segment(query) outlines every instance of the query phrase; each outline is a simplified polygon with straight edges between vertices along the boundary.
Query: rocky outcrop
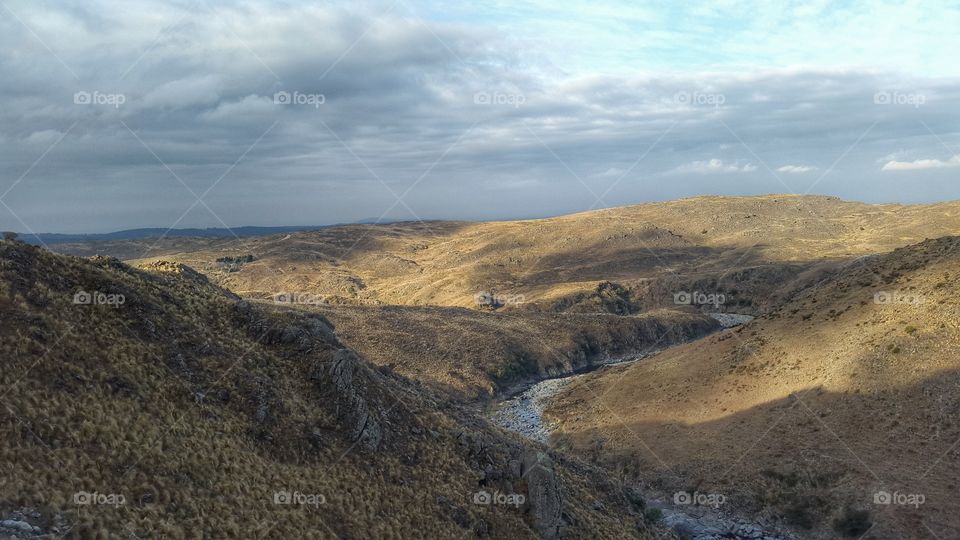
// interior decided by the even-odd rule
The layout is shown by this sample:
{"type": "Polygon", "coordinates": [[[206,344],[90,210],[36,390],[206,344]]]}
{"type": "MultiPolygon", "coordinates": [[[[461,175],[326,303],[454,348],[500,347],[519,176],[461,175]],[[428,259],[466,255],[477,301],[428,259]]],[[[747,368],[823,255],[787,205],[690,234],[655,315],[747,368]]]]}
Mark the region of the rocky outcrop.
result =
{"type": "Polygon", "coordinates": [[[337,418],[347,426],[350,431],[352,439],[363,448],[369,450],[374,450],[378,448],[383,438],[383,432],[379,421],[372,412],[364,395],[358,375],[359,367],[359,360],[355,354],[348,349],[340,349],[335,354],[328,371],[335,393],[336,412],[337,418]]]}
{"type": "Polygon", "coordinates": [[[281,326],[270,331],[268,339],[281,344],[294,346],[301,353],[308,354],[318,350],[322,350],[340,344],[334,335],[333,326],[322,315],[312,314],[296,320],[286,325],[281,326]]]}
{"type": "Polygon", "coordinates": [[[383,439],[382,424],[368,401],[367,378],[371,375],[354,352],[343,347],[334,333],[334,326],[322,315],[313,313],[281,314],[270,312],[261,307],[246,301],[236,302],[234,311],[253,337],[262,343],[283,346],[289,355],[301,359],[314,359],[308,370],[308,376],[332,401],[338,423],[345,427],[353,443],[366,450],[377,450],[383,439]],[[335,347],[332,359],[326,352],[335,347]]]}
{"type": "Polygon", "coordinates": [[[300,354],[306,354],[335,347],[342,347],[334,332],[334,326],[325,316],[314,313],[303,313],[293,317],[281,315],[273,312],[269,312],[260,306],[244,300],[234,304],[234,312],[240,322],[249,330],[251,337],[262,343],[280,345],[293,347],[300,354]]]}
{"type": "Polygon", "coordinates": [[[729,515],[722,515],[718,513],[710,513],[699,509],[697,514],[683,512],[664,506],[656,505],[662,514],[662,524],[670,528],[683,538],[688,538],[692,540],[722,540],[726,539],[741,540],[793,540],[795,536],[773,531],[768,527],[729,515]]]}
{"type": "Polygon", "coordinates": [[[553,460],[545,452],[533,450],[527,453],[524,458],[523,465],[523,475],[526,480],[528,488],[527,499],[535,526],[541,537],[548,540],[560,537],[562,525],[562,513],[563,503],[560,484],[555,472],[553,460]]]}

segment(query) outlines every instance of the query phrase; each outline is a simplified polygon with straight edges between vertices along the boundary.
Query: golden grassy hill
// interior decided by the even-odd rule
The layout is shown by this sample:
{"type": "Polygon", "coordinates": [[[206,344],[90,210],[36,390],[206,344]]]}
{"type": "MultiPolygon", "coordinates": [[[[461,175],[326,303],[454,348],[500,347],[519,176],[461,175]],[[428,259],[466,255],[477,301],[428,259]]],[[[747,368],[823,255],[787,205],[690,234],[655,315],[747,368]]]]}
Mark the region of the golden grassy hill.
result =
{"type": "Polygon", "coordinates": [[[759,516],[779,516],[810,538],[854,537],[877,538],[953,538],[960,534],[960,513],[956,512],[960,465],[960,239],[947,236],[856,261],[825,281],[796,294],[787,303],[743,327],[671,349],[651,359],[626,367],[610,369],[576,380],[554,401],[547,414],[561,426],[553,441],[561,447],[575,449],[666,495],[682,490],[724,494],[732,506],[759,516]],[[873,504],[875,492],[924,495],[922,506],[873,504]]]}
{"type": "Polygon", "coordinates": [[[441,222],[341,226],[312,232],[244,239],[171,239],[58,245],[55,249],[79,255],[107,254],[126,259],[148,259],[159,256],[193,266],[220,284],[246,297],[269,297],[280,292],[308,295],[332,303],[459,306],[475,307],[475,294],[485,291],[504,297],[504,309],[633,312],[669,304],[670,291],[698,287],[740,292],[737,309],[755,313],[770,306],[813,266],[891,249],[933,237],[960,233],[960,203],[928,205],[871,205],[818,196],[773,195],[752,197],[703,197],[596,211],[547,219],[479,223],[441,222]],[[618,289],[600,295],[602,282],[613,281],[618,289]],[[225,262],[249,256],[252,262],[225,262]]]}
{"type": "Polygon", "coordinates": [[[85,538],[372,538],[555,537],[660,537],[666,533],[650,524],[627,500],[621,486],[600,470],[518,441],[434,393],[372,368],[339,341],[324,316],[281,307],[250,304],[208,282],[206,278],[177,263],[155,263],[138,270],[113,259],[80,260],[10,241],[0,241],[0,402],[0,461],[4,467],[0,491],[0,535],[11,535],[10,519],[31,531],[17,533],[21,538],[45,535],[85,538]],[[473,504],[479,489],[527,495],[521,507],[473,504]],[[309,504],[282,504],[289,499],[309,504]]]}
{"type": "Polygon", "coordinates": [[[603,361],[647,353],[703,336],[720,328],[715,320],[703,314],[673,310],[657,310],[637,315],[542,313],[491,313],[460,308],[389,306],[319,306],[301,309],[318,311],[335,324],[338,336],[372,363],[389,369],[405,377],[420,381],[469,399],[494,397],[516,383],[574,372],[603,361]]]}

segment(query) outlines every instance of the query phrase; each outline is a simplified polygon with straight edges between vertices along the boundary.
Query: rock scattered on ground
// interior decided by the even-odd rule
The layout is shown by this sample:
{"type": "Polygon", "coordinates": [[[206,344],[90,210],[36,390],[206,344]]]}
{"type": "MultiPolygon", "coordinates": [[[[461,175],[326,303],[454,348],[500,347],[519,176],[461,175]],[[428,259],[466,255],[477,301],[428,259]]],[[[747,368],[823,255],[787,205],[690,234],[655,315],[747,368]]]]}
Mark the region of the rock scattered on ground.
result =
{"type": "Polygon", "coordinates": [[[541,381],[515,397],[502,403],[492,416],[495,423],[506,429],[520,434],[530,439],[546,444],[552,431],[551,426],[545,424],[543,418],[544,408],[548,399],[554,395],[569,382],[571,378],[559,378],[541,381]]]}
{"type": "Polygon", "coordinates": [[[745,324],[756,318],[750,315],[731,313],[709,313],[708,315],[718,321],[723,328],[729,328],[745,324]]]}

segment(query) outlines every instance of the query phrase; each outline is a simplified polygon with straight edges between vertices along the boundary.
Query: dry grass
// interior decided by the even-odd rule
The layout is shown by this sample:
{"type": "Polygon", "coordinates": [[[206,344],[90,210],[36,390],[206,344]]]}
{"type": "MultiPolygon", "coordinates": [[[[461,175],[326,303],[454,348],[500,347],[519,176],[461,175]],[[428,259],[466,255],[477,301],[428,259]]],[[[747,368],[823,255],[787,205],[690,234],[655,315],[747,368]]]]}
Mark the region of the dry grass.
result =
{"type": "MultiPolygon", "coordinates": [[[[413,393],[433,396],[438,387],[469,398],[489,396],[512,381],[573,368],[603,356],[644,349],[674,323],[682,330],[666,336],[673,343],[698,334],[699,316],[663,310],[678,290],[724,293],[729,311],[765,315],[748,327],[672,349],[654,361],[606,371],[572,387],[551,411],[564,427],[559,442],[665,493],[698,486],[727,493],[738,508],[784,518],[810,535],[834,536],[833,522],[856,524],[859,509],[869,509],[876,537],[899,536],[926,526],[948,535],[960,525],[950,511],[950,490],[956,487],[958,425],[950,418],[960,410],[957,400],[956,256],[942,257],[949,241],[929,242],[884,256],[853,260],[944,235],[960,234],[960,203],[913,206],[860,204],[824,197],[771,195],[760,197],[707,197],[613,209],[541,220],[487,223],[443,222],[345,226],[313,232],[241,240],[179,239],[159,241],[150,257],[142,258],[152,241],[60,246],[62,250],[85,254],[105,252],[149,264],[157,255],[196,267],[217,284],[245,297],[265,299],[283,291],[332,304],[297,308],[331,318],[347,342],[380,367],[377,377],[412,379],[422,384],[413,393]],[[872,492],[881,489],[926,493],[928,503],[920,509],[870,506],[872,492]],[[872,294],[881,290],[918,291],[929,298],[925,305],[875,305],[872,294]],[[476,309],[474,295],[482,290],[522,300],[489,313],[476,309]]],[[[220,334],[214,321],[211,338],[220,334]]]]}
{"type": "Polygon", "coordinates": [[[625,207],[539,220],[479,223],[443,222],[342,226],[319,231],[238,240],[169,238],[153,246],[154,240],[57,246],[62,251],[83,255],[102,253],[128,259],[159,256],[189,264],[236,293],[249,297],[267,297],[282,291],[315,295],[336,303],[475,307],[475,293],[489,290],[505,296],[522,295],[526,303],[503,309],[599,311],[617,312],[625,303],[598,294],[598,286],[605,281],[620,283],[627,289],[626,301],[637,311],[671,303],[670,291],[700,286],[720,286],[741,291],[741,311],[751,312],[753,303],[770,305],[772,296],[813,265],[888,250],[931,237],[960,233],[960,203],[921,206],[869,205],[826,197],[775,195],[755,197],[707,197],[625,207]],[[253,255],[257,260],[235,269],[216,263],[217,258],[253,255]],[[767,279],[750,279],[757,272],[769,274],[767,279]]]}
{"type": "Polygon", "coordinates": [[[960,437],[960,395],[955,391],[960,383],[960,239],[944,237],[854,263],[830,279],[797,295],[788,303],[744,327],[675,348],[647,362],[593,376],[568,387],[547,413],[561,423],[557,443],[595,457],[666,493],[694,486],[702,492],[724,493],[743,510],[782,517],[812,537],[833,537],[835,520],[851,519],[847,511],[868,510],[875,538],[909,537],[926,526],[943,538],[960,530],[955,498],[960,476],[960,454],[954,444],[960,437]],[[873,492],[880,490],[925,494],[926,503],[921,507],[873,505],[873,492]],[[922,304],[875,304],[874,294],[881,291],[920,296],[922,304]]]}
{"type": "MultiPolygon", "coordinates": [[[[528,508],[477,506],[470,501],[479,488],[525,493],[527,486],[511,464],[532,450],[435,394],[358,364],[348,385],[330,371],[343,348],[321,315],[248,305],[177,264],[157,264],[142,272],[110,259],[86,261],[54,254],[6,240],[0,243],[0,341],[2,402],[0,512],[5,518],[22,509],[35,509],[34,525],[78,538],[150,537],[155,538],[381,538],[490,536],[496,538],[536,537],[528,508]],[[325,505],[274,505],[274,493],[283,490],[324,496],[325,505]],[[119,307],[72,303],[78,290],[125,295],[119,307]],[[74,504],[76,492],[123,495],[125,503],[119,506],[74,504]],[[368,448],[369,438],[353,439],[357,411],[370,412],[361,425],[365,433],[376,421],[383,439],[368,448]]],[[[630,509],[619,486],[601,472],[556,456],[571,537],[652,537],[661,534],[630,509]]]]}
{"type": "Polygon", "coordinates": [[[606,314],[492,313],[456,308],[422,307],[327,306],[307,309],[319,311],[336,325],[338,336],[372,362],[414,380],[426,382],[472,400],[494,396],[518,382],[576,371],[597,362],[649,352],[702,336],[719,328],[715,320],[697,313],[671,310],[658,310],[640,315],[620,316],[606,314]]]}

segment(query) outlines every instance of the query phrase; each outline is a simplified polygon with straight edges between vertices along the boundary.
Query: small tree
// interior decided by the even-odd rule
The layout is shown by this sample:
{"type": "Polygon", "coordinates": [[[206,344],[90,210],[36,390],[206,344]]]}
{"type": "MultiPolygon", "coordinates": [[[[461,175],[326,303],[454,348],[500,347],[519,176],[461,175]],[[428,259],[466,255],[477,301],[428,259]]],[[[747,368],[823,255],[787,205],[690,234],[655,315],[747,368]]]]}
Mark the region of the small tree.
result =
{"type": "Polygon", "coordinates": [[[3,239],[7,241],[12,241],[16,240],[18,236],[17,233],[9,231],[5,231],[7,232],[3,232],[3,239]]]}

